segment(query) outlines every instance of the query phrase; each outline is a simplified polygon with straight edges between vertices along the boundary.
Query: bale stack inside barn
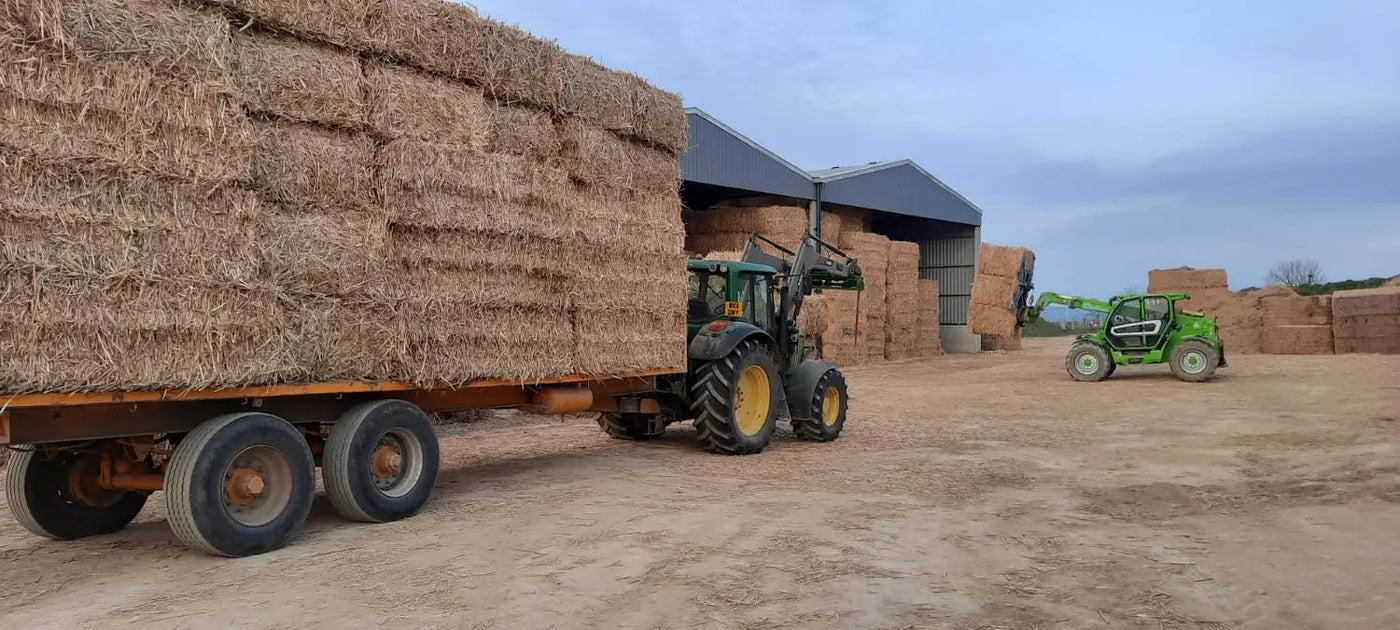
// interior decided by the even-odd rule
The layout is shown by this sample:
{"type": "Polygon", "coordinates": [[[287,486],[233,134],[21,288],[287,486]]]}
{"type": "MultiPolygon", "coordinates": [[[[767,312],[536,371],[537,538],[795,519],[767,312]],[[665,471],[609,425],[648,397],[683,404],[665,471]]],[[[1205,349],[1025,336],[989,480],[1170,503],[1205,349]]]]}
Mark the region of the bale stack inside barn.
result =
{"type": "Polygon", "coordinates": [[[401,379],[419,384],[683,367],[685,278],[677,154],[686,148],[686,122],[679,98],[452,2],[427,0],[364,3],[358,0],[34,0],[4,5],[0,19],[7,69],[0,88],[0,179],[4,179],[0,259],[0,390],[88,390],[232,386],[308,380],[401,379]]]}
{"type": "Polygon", "coordinates": [[[1002,341],[991,340],[984,342],[984,347],[990,349],[1019,349],[1019,330],[1017,322],[1015,298],[1022,272],[1034,266],[1034,253],[1027,248],[983,243],[979,253],[977,272],[974,280],[968,320],[969,329],[976,334],[1006,339],[1002,341]]]}
{"type": "Polygon", "coordinates": [[[1339,291],[1332,296],[1333,331],[1337,353],[1361,353],[1400,354],[1400,286],[1386,286],[1374,289],[1339,291]]]}
{"type": "MultiPolygon", "coordinates": [[[[890,245],[889,239],[882,235],[866,232],[842,231],[839,246],[858,260],[865,283],[865,289],[860,297],[859,312],[859,338],[855,343],[865,354],[866,362],[879,362],[885,360],[885,328],[887,315],[886,284],[890,245]]],[[[845,315],[855,314],[855,310],[842,310],[845,315]]],[[[848,320],[840,323],[850,324],[848,320]]]]}
{"type": "Polygon", "coordinates": [[[939,309],[940,293],[938,281],[933,279],[919,279],[918,284],[918,311],[915,352],[916,357],[923,358],[939,356],[944,353],[941,343],[940,313],[939,309]]]}
{"type": "MultiPolygon", "coordinates": [[[[742,251],[750,235],[755,231],[793,251],[800,246],[809,226],[809,212],[807,207],[799,205],[756,205],[743,201],[722,202],[705,210],[688,213],[685,246],[686,250],[702,255],[715,251],[742,251]]],[[[842,225],[840,216],[823,212],[820,236],[829,242],[837,242],[842,225]]],[[[769,246],[763,245],[764,249],[772,250],[769,246]]]]}
{"type": "Polygon", "coordinates": [[[888,360],[901,360],[915,357],[919,314],[919,270],[920,246],[912,242],[890,241],[885,285],[886,295],[886,317],[884,347],[884,358],[888,360]]]}

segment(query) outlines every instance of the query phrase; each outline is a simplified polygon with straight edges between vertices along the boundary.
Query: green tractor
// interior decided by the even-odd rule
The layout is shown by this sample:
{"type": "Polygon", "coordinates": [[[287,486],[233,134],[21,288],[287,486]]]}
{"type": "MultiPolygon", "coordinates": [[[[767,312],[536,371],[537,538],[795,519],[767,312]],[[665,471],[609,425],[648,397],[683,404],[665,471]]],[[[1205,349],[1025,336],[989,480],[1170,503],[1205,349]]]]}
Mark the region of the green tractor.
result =
{"type": "MultiPolygon", "coordinates": [[[[1038,318],[1047,306],[1057,304],[1103,314],[1104,320],[1101,328],[1092,334],[1079,335],[1064,362],[1069,376],[1077,381],[1096,382],[1111,376],[1119,365],[1146,365],[1168,363],[1176,377],[1184,381],[1201,382],[1211,379],[1217,368],[1227,367],[1224,348],[1219,338],[1216,321],[1202,314],[1179,310],[1176,303],[1191,297],[1186,293],[1159,293],[1119,296],[1108,301],[1043,292],[1032,306],[1022,306],[1018,313],[1018,321],[1023,325],[1032,318],[1038,318]]],[[[1026,305],[1028,301],[1018,300],[1018,304],[1026,305]]]]}
{"type": "Polygon", "coordinates": [[[844,376],[836,364],[812,358],[813,350],[796,325],[805,298],[815,290],[862,290],[865,284],[856,259],[809,233],[795,252],[759,234],[752,234],[739,261],[689,260],[688,365],[687,374],[661,378],[655,397],[661,413],[621,413],[601,415],[598,422],[607,434],[624,439],[649,439],[661,436],[668,424],[692,419],[701,444],[713,452],[738,455],[760,453],[770,442],[779,417],[788,417],[796,437],[827,442],[838,438],[845,424],[848,399],[844,376]],[[765,252],[762,243],[778,254],[765,252]]]}

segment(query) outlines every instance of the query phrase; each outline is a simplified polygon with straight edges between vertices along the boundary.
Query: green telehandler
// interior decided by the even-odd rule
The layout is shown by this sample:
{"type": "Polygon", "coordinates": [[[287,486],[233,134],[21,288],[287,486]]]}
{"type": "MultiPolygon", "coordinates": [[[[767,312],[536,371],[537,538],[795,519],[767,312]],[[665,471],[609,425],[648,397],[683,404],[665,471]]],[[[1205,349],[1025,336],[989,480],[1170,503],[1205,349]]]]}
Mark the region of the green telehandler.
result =
{"type": "Polygon", "coordinates": [[[1116,296],[1107,301],[1043,291],[1033,305],[1029,305],[1027,288],[1018,298],[1018,323],[1023,326],[1030,320],[1039,317],[1047,306],[1056,304],[1102,314],[1105,320],[1095,333],[1078,336],[1066,357],[1065,366],[1070,377],[1077,381],[1096,382],[1111,376],[1119,365],[1144,365],[1168,363],[1176,377],[1184,381],[1199,382],[1209,380],[1218,368],[1227,367],[1224,347],[1219,337],[1217,323],[1203,314],[1177,309],[1177,302],[1190,298],[1188,293],[1156,293],[1116,296]]]}
{"type": "Polygon", "coordinates": [[[806,299],[814,290],[862,290],[865,284],[857,261],[845,252],[809,233],[794,251],[756,233],[750,236],[739,261],[689,260],[688,367],[686,374],[660,378],[655,396],[660,413],[623,412],[603,414],[597,421],[607,434],[622,439],[652,439],[660,436],[668,424],[693,419],[700,443],[713,452],[738,455],[760,453],[770,442],[779,417],[788,417],[796,437],[817,441],[834,441],[844,428],[848,399],[844,376],[836,364],[812,358],[813,350],[795,323],[806,299]]]}

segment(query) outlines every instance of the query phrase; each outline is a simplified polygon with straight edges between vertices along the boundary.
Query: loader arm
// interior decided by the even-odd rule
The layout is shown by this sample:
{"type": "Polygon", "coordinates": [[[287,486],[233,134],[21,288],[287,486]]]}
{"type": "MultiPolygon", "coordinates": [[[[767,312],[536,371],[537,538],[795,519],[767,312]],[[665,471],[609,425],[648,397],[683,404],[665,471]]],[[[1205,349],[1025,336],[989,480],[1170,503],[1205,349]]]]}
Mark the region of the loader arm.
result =
{"type": "Polygon", "coordinates": [[[794,251],[758,233],[750,234],[741,261],[766,265],[774,268],[783,279],[781,296],[776,314],[779,330],[777,336],[782,357],[796,356],[796,323],[806,297],[815,289],[860,290],[864,289],[864,281],[858,262],[846,252],[810,233],[806,234],[801,245],[794,251]],[[762,249],[761,244],[766,244],[787,256],[770,254],[762,249]]]}
{"type": "Polygon", "coordinates": [[[1041,293],[1034,305],[1022,310],[1022,315],[1018,319],[1022,326],[1029,321],[1040,317],[1046,307],[1052,305],[1063,305],[1070,308],[1106,314],[1110,313],[1113,309],[1113,304],[1108,301],[1069,295],[1064,295],[1047,291],[1041,293]]]}

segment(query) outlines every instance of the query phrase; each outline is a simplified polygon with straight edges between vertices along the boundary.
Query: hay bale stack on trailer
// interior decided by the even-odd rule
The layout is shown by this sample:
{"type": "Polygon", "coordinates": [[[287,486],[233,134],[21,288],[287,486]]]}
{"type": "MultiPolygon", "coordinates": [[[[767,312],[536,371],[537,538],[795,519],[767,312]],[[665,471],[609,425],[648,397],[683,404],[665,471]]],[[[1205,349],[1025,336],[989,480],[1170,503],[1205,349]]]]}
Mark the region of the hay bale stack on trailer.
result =
{"type": "Polygon", "coordinates": [[[29,529],[55,538],[74,538],[119,529],[134,516],[150,490],[164,486],[172,523],[183,541],[216,554],[241,555],[278,546],[299,526],[310,503],[313,455],[324,460],[328,494],[340,512],[358,520],[390,520],[416,512],[432,486],[437,453],[424,409],[535,404],[542,410],[617,406],[616,395],[647,389],[646,375],[685,370],[685,273],[677,156],[686,146],[686,121],[679,97],[456,4],[437,0],[319,0],[28,0],[0,7],[0,38],[7,71],[0,83],[0,235],[0,293],[0,392],[28,392],[7,398],[4,443],[123,437],[96,442],[105,464],[27,451],[11,462],[9,497],[29,529]],[[97,474],[103,488],[122,497],[90,519],[55,520],[25,499],[31,489],[97,474]],[[201,479],[204,464],[259,436],[267,447],[231,464],[228,484],[201,479]],[[152,455],[153,434],[184,436],[170,457],[152,455]],[[232,499],[239,510],[195,512],[193,505],[225,505],[232,499]],[[202,422],[191,410],[239,413],[202,422]],[[365,492],[387,478],[394,494],[365,492]],[[282,477],[262,479],[248,470],[282,470],[282,477]],[[272,413],[310,428],[306,434],[272,413]]]}

